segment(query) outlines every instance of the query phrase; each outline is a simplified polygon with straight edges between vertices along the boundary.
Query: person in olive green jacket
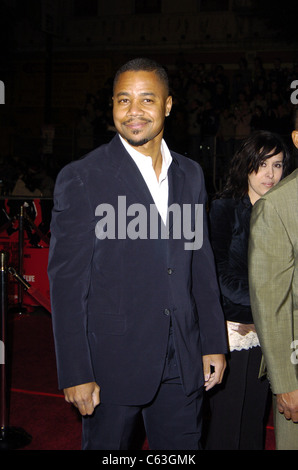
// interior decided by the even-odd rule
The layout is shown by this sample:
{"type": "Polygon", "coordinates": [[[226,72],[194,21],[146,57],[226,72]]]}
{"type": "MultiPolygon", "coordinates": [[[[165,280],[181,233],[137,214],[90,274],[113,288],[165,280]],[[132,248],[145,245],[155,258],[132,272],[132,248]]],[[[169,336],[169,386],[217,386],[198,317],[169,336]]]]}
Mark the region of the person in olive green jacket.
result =
{"type": "MultiPolygon", "coordinates": [[[[252,212],[250,228],[249,257],[249,274],[250,296],[253,316],[264,358],[265,365],[273,394],[274,412],[274,425],[277,450],[298,450],[298,169],[296,169],[255,204],[252,212]]],[[[294,144],[298,149],[298,110],[296,110],[295,130],[291,133],[294,144]]]]}

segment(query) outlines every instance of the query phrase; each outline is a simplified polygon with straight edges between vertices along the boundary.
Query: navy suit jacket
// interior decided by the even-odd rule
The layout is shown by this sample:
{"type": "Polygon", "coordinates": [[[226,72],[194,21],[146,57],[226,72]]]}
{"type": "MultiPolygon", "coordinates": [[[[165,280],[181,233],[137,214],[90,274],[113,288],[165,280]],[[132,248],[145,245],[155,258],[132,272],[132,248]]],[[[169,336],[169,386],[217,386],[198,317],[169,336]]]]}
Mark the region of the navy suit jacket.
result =
{"type": "MultiPolygon", "coordinates": [[[[178,365],[185,393],[189,395],[203,385],[202,354],[226,353],[226,337],[223,313],[221,309],[213,255],[209,242],[205,209],[203,228],[203,246],[193,251],[184,247],[190,236],[171,236],[175,219],[171,224],[169,236],[150,237],[149,228],[147,238],[123,236],[123,225],[118,238],[118,223],[126,215],[117,211],[120,195],[129,208],[133,204],[142,204],[149,214],[154,202],[139,170],[116,135],[109,144],[99,147],[81,159],[68,164],[58,175],[54,193],[48,273],[50,282],[52,309],[59,387],[64,388],[96,380],[101,389],[101,402],[136,405],[148,403],[157,391],[164,368],[170,324],[172,326],[178,365]],[[103,218],[97,215],[103,204],[115,208],[115,238],[101,237],[94,232],[103,218]]],[[[197,163],[171,151],[173,159],[169,169],[169,204],[189,205],[206,204],[206,192],[201,168],[197,163]]],[[[126,222],[136,224],[136,218],[128,216],[126,222]]],[[[192,228],[194,228],[194,215],[192,215],[192,228]]]]}

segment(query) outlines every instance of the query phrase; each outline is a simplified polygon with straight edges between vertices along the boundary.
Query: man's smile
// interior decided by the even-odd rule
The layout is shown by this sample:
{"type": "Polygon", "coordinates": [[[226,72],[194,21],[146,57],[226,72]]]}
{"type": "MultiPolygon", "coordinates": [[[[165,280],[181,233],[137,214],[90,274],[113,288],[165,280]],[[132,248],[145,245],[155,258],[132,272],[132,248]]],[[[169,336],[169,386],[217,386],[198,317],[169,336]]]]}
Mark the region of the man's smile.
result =
{"type": "Polygon", "coordinates": [[[147,119],[129,119],[123,123],[124,126],[132,130],[139,130],[143,128],[149,123],[151,123],[151,121],[147,119]]]}

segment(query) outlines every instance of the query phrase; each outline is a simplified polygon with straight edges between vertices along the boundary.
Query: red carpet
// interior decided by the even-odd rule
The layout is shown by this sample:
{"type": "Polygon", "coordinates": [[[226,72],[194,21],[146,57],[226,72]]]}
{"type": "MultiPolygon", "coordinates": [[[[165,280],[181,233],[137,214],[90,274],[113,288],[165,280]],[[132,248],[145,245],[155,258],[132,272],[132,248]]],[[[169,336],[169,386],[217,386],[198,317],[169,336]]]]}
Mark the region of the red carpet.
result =
{"type": "MultiPolygon", "coordinates": [[[[57,388],[56,368],[50,316],[40,308],[33,313],[18,315],[9,314],[8,328],[11,334],[10,347],[12,353],[9,368],[11,372],[10,413],[9,426],[22,428],[32,436],[31,443],[22,450],[80,450],[81,419],[76,410],[64,401],[62,394],[57,388]]],[[[266,437],[266,450],[274,450],[275,446],[272,418],[270,413],[266,437]]]]}
{"type": "Polygon", "coordinates": [[[23,449],[38,450],[73,450],[80,449],[81,422],[76,410],[65,402],[62,394],[57,388],[56,368],[53,341],[51,329],[51,319],[49,314],[28,314],[17,316],[13,315],[13,320],[8,322],[12,332],[11,388],[9,426],[21,427],[32,436],[32,442],[23,449]]]}

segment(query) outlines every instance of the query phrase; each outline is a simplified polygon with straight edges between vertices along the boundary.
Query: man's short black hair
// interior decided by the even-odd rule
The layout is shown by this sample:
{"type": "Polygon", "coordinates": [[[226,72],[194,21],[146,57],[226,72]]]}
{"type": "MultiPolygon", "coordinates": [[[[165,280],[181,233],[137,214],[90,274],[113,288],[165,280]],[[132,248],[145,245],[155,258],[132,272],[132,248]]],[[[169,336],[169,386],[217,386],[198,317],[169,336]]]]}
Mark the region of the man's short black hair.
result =
{"type": "Polygon", "coordinates": [[[155,72],[157,76],[158,76],[165,86],[168,94],[169,94],[169,80],[168,75],[164,67],[159,64],[155,61],[151,59],[145,58],[136,58],[129,61],[120,67],[116,73],[114,78],[113,89],[114,90],[116,84],[121,74],[128,71],[142,71],[155,72]]]}

